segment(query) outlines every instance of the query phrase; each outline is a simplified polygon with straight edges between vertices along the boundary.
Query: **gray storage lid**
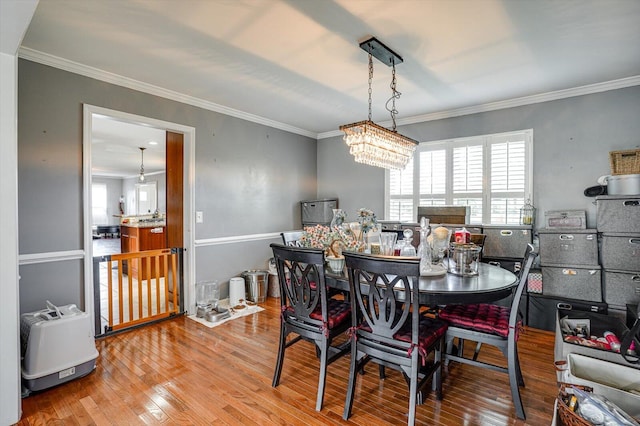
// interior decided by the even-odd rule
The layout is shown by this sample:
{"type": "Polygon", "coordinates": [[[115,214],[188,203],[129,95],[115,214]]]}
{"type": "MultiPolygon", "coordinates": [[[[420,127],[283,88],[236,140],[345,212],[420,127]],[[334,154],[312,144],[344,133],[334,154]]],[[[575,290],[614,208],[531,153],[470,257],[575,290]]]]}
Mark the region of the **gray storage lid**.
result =
{"type": "Polygon", "coordinates": [[[492,224],[488,225],[489,224],[483,224],[481,225],[474,225],[476,226],[480,226],[484,229],[502,229],[523,230],[531,230],[533,226],[529,225],[520,225],[504,224],[500,224],[496,225],[492,224]]]}
{"type": "Polygon", "coordinates": [[[640,200],[640,195],[603,195],[595,197],[596,201],[603,200],[640,200]]]}
{"type": "Polygon", "coordinates": [[[546,265],[541,265],[544,274],[544,270],[548,268],[551,269],[569,269],[592,270],[600,270],[602,269],[600,265],[575,265],[556,264],[552,264],[545,266],[546,265]]]}
{"type": "Polygon", "coordinates": [[[540,234],[550,233],[555,234],[593,234],[597,233],[597,229],[587,229],[565,228],[541,228],[536,231],[540,234]]]}

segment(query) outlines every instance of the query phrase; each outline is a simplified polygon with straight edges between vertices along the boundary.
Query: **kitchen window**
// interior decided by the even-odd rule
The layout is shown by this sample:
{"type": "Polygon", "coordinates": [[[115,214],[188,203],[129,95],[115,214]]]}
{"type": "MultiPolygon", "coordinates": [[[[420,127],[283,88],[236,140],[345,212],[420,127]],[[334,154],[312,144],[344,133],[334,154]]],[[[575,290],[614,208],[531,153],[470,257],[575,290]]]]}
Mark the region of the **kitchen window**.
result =
{"type": "Polygon", "coordinates": [[[519,224],[520,209],[527,199],[532,199],[532,129],[522,131],[420,143],[412,159],[403,171],[387,170],[385,174],[385,216],[387,220],[416,222],[418,206],[463,205],[470,206],[470,224],[519,224]]]}

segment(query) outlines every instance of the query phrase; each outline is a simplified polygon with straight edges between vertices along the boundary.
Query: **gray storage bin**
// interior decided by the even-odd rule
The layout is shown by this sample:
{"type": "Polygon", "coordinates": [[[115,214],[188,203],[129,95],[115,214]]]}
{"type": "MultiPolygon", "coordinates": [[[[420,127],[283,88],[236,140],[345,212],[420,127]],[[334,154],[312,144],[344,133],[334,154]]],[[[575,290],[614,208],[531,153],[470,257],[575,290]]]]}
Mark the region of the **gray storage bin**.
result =
{"type": "Polygon", "coordinates": [[[598,232],[609,233],[640,233],[640,196],[596,196],[597,214],[597,228],[598,232]]]}
{"type": "Polygon", "coordinates": [[[549,267],[542,266],[543,282],[543,290],[542,294],[546,296],[555,296],[597,302],[603,302],[601,279],[601,271],[600,266],[596,265],[588,268],[564,265],[549,267]]]}
{"type": "Polygon", "coordinates": [[[604,273],[604,293],[605,301],[613,308],[620,310],[626,309],[626,304],[636,304],[640,303],[640,273],[632,273],[621,271],[612,271],[606,270],[604,273]]]}
{"type": "Polygon", "coordinates": [[[542,266],[557,265],[568,265],[585,266],[598,265],[598,252],[597,231],[593,229],[578,230],[538,229],[540,250],[540,263],[542,266]]]}
{"type": "Polygon", "coordinates": [[[580,229],[586,229],[586,211],[582,210],[564,210],[560,211],[557,210],[553,211],[549,211],[545,212],[545,228],[580,229]]]}
{"type": "Polygon", "coordinates": [[[603,268],[608,269],[635,272],[640,272],[640,234],[636,235],[626,234],[602,234],[602,245],[601,258],[603,268]]]}
{"type": "Polygon", "coordinates": [[[338,199],[326,199],[324,200],[311,200],[301,201],[301,221],[304,226],[313,226],[317,224],[325,225],[329,225],[333,217],[333,209],[338,208],[338,199]]]}
{"type": "Polygon", "coordinates": [[[528,244],[532,242],[532,229],[530,225],[482,225],[483,232],[486,236],[483,252],[483,256],[494,258],[522,258],[526,250],[528,244]]]}

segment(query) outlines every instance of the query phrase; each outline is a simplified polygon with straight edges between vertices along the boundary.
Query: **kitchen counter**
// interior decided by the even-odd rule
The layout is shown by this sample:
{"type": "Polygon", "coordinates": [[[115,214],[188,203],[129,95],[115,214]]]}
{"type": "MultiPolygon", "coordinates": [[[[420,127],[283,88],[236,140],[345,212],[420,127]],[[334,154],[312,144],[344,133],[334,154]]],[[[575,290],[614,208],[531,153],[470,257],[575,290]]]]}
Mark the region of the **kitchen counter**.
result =
{"type": "Polygon", "coordinates": [[[164,220],[159,220],[155,221],[145,221],[131,222],[123,223],[120,225],[126,227],[139,228],[144,228],[165,227],[166,225],[166,221],[164,220]]]}

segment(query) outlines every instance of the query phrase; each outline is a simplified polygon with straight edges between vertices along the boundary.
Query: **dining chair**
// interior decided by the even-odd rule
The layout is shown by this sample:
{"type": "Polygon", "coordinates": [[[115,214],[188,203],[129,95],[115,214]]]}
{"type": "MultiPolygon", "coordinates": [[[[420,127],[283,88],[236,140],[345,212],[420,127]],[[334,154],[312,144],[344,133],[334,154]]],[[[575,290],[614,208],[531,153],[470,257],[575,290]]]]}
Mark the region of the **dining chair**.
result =
{"type": "MultiPolygon", "coordinates": [[[[442,356],[447,323],[441,320],[420,315],[419,308],[419,258],[381,257],[349,252],[344,252],[350,287],[352,316],[351,341],[351,358],[348,387],[343,417],[346,421],[351,416],[356,387],[356,378],[368,362],[372,361],[380,366],[389,367],[400,371],[409,386],[409,404],[408,425],[415,424],[416,405],[423,403],[423,393],[429,383],[433,384],[437,399],[442,399],[442,356]]],[[[395,397],[395,392],[389,392],[389,400],[395,397]]]]}
{"type": "Polygon", "coordinates": [[[281,297],[280,335],[278,352],[272,386],[276,387],[279,385],[286,349],[300,341],[307,341],[314,344],[320,364],[316,405],[317,412],[322,409],[327,368],[335,360],[349,352],[350,341],[346,340],[340,345],[333,345],[334,338],[347,331],[351,323],[351,305],[343,300],[329,298],[325,280],[324,253],[322,249],[294,247],[273,243],[271,246],[276,264],[281,297]],[[288,341],[288,336],[293,333],[296,336],[288,341]]]}
{"type": "Polygon", "coordinates": [[[296,231],[286,231],[281,233],[282,240],[284,245],[288,246],[301,247],[300,239],[305,231],[298,230],[296,231]]]}
{"type": "Polygon", "coordinates": [[[507,306],[489,304],[447,305],[440,310],[438,316],[449,323],[446,335],[447,348],[446,353],[447,362],[455,361],[507,373],[509,378],[513,403],[515,407],[517,418],[526,419],[524,408],[521,400],[519,386],[525,387],[519,360],[517,346],[518,334],[522,323],[519,311],[519,303],[524,290],[531,265],[538,254],[533,245],[528,244],[518,277],[518,283],[512,295],[511,305],[507,306]],[[507,367],[501,366],[478,360],[478,349],[471,358],[465,357],[463,347],[466,340],[474,341],[479,344],[487,344],[498,348],[507,359],[507,367]],[[453,341],[458,338],[458,349],[453,354],[453,341]]]}

